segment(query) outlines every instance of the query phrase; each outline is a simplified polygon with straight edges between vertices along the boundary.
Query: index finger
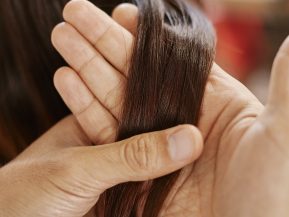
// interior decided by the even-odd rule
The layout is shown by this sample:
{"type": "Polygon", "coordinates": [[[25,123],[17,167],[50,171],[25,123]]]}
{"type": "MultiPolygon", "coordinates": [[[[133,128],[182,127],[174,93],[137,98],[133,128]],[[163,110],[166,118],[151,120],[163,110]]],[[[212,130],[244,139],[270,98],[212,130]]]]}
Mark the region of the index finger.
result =
{"type": "Polygon", "coordinates": [[[127,72],[128,67],[128,63],[131,57],[133,45],[134,38],[132,34],[124,28],[117,23],[109,16],[90,2],[85,0],[75,0],[69,2],[65,7],[63,12],[63,16],[66,22],[70,23],[73,26],[101,53],[107,61],[111,63],[114,67],[124,74],[127,72]]]}

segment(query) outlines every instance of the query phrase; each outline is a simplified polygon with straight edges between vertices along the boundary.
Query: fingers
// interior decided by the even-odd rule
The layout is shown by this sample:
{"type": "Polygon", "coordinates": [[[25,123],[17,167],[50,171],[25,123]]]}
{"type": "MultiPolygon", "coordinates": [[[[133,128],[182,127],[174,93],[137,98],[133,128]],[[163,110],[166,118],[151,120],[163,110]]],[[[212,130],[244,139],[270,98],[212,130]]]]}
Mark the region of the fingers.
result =
{"type": "MultiPolygon", "coordinates": [[[[52,42],[55,47],[68,63],[71,66],[78,72],[81,78],[92,93],[114,116],[118,119],[122,101],[123,88],[125,87],[126,81],[125,77],[106,61],[85,38],[81,35],[69,24],[64,23],[55,27],[52,33],[52,42]]],[[[68,101],[65,98],[64,101],[68,101]]],[[[72,112],[78,112],[77,110],[72,112]]]]}
{"type": "Polygon", "coordinates": [[[124,74],[127,71],[128,65],[131,55],[133,44],[134,39],[132,34],[118,24],[106,14],[101,10],[88,1],[80,0],[76,0],[74,1],[70,1],[65,7],[63,14],[65,21],[69,23],[77,29],[90,43],[94,45],[97,50],[117,69],[124,74]]]}
{"type": "MultiPolygon", "coordinates": [[[[57,26],[52,33],[52,41],[55,47],[68,63],[72,67],[79,73],[79,75],[91,92],[106,109],[117,119],[119,119],[122,103],[124,88],[126,84],[126,78],[118,71],[104,58],[103,53],[101,54],[92,46],[90,42],[79,33],[80,29],[76,29],[68,23],[64,23],[57,26]]],[[[82,1],[75,1],[68,3],[64,10],[64,16],[66,15],[70,20],[70,16],[73,22],[79,22],[73,18],[83,10],[88,10],[84,18],[97,16],[101,17],[99,24],[98,22],[99,29],[107,27],[108,23],[113,23],[118,26],[119,29],[124,30],[103,12],[101,11],[91,4],[87,5],[82,1]],[[74,17],[70,14],[75,12],[74,17]],[[102,18],[105,22],[100,22],[102,18]]],[[[114,14],[121,23],[125,24],[130,20],[122,18],[124,15],[124,10],[127,10],[126,16],[127,15],[132,18],[137,15],[137,7],[129,4],[125,4],[116,9],[114,14]]],[[[120,37],[120,34],[108,34],[103,37],[104,46],[111,46],[116,47],[112,43],[114,40],[118,47],[124,44],[124,42],[110,37],[120,37]]],[[[127,58],[127,53],[121,52],[124,49],[120,49],[116,52],[110,51],[107,53],[119,55],[116,59],[127,58]]],[[[82,29],[89,33],[96,28],[95,20],[85,20],[95,27],[91,29],[82,29]]],[[[127,33],[121,36],[123,38],[127,34],[129,38],[133,38],[129,32],[125,31],[127,33]]],[[[133,21],[125,25],[128,27],[133,25],[133,21]]],[[[133,47],[132,40],[129,46],[133,47]]],[[[65,103],[69,101],[64,98],[65,103]]],[[[74,109],[73,113],[78,113],[74,109]]],[[[63,96],[67,95],[59,93],[63,96]]],[[[81,27],[86,26],[82,24],[81,27]]],[[[63,82],[59,82],[58,83],[63,84],[63,82]]],[[[78,103],[74,108],[80,104],[78,103]]],[[[56,76],[57,79],[60,76],[56,76]]],[[[104,50],[107,51],[106,47],[104,50]]]]}
{"type": "Polygon", "coordinates": [[[200,156],[203,146],[203,142],[202,137],[198,129],[192,126],[187,125],[183,125],[168,130],[140,135],[120,142],[108,145],[75,149],[75,156],[73,156],[74,161],[77,162],[78,168],[87,172],[93,183],[101,183],[103,190],[117,184],[132,181],[142,181],[152,179],[166,175],[179,169],[194,161],[200,156]]]}
{"type": "Polygon", "coordinates": [[[122,3],[124,4],[121,4],[115,8],[112,14],[112,17],[116,22],[129,31],[134,35],[136,34],[137,28],[138,13],[138,9],[135,5],[126,3],[122,3]]]}
{"type": "Polygon", "coordinates": [[[71,69],[67,67],[65,67],[58,70],[55,74],[54,80],[55,86],[66,104],[75,116],[79,122],[81,126],[88,136],[95,144],[101,144],[115,141],[115,136],[117,121],[113,117],[101,104],[98,100],[93,97],[93,95],[85,85],[76,72],[71,69]]]}
{"type": "MultiPolygon", "coordinates": [[[[102,143],[106,143],[114,141],[117,121],[114,119],[119,119],[123,96],[122,96],[126,81],[125,77],[117,70],[92,46],[90,42],[79,33],[80,32],[68,23],[57,25],[52,34],[52,41],[55,47],[69,64],[78,72],[79,77],[74,70],[67,68],[63,68],[57,71],[54,79],[56,87],[67,105],[76,116],[80,124],[93,142],[97,144],[102,143]]],[[[120,21],[125,24],[125,19],[121,19],[119,12],[123,13],[124,8],[128,8],[128,15],[135,13],[136,7],[132,5],[128,5],[124,7],[122,5],[115,13],[120,21]]],[[[110,38],[111,34],[107,34],[104,38],[109,40],[103,40],[105,46],[115,40],[118,45],[124,43],[119,43],[118,39],[110,38]]],[[[98,9],[96,9],[96,14],[86,13],[86,16],[98,16],[106,18],[108,16],[98,9]]],[[[71,13],[69,4],[64,11],[64,15],[71,13]]],[[[108,21],[117,25],[121,30],[124,29],[117,24],[109,17],[108,21]]],[[[133,23],[131,22],[125,26],[131,27],[133,23]]],[[[111,53],[124,56],[124,53],[111,53]]],[[[107,23],[98,22],[100,26],[107,23]]],[[[125,35],[132,36],[128,31],[125,35]]],[[[93,5],[88,5],[89,8],[94,7],[93,5]]],[[[86,31],[91,31],[91,29],[83,29],[86,31]]],[[[80,6],[80,10],[86,8],[80,6]]],[[[120,35],[112,35],[117,37],[120,35]]],[[[102,47],[102,42],[99,46],[102,47]]]]}
{"type": "Polygon", "coordinates": [[[268,106],[280,110],[280,109],[286,111],[286,113],[288,113],[289,105],[289,37],[288,37],[283,44],[280,49],[276,57],[274,62],[272,71],[270,89],[269,93],[268,106]]]}

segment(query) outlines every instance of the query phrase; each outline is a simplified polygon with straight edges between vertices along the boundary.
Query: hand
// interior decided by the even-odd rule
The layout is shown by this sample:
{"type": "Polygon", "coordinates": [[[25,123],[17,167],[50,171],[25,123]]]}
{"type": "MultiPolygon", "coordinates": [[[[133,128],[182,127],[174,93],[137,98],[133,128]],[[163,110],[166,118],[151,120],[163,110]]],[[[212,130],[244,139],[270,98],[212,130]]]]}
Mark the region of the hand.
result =
{"type": "MultiPolygon", "coordinates": [[[[217,65],[213,67],[206,90],[202,115],[199,126],[205,140],[205,147],[204,152],[193,168],[189,166],[184,169],[177,185],[177,190],[171,192],[163,210],[161,216],[255,216],[253,212],[264,212],[262,216],[269,213],[273,216],[273,214],[264,208],[272,208],[271,204],[289,193],[281,194],[273,188],[271,197],[264,197],[265,189],[274,183],[267,177],[276,172],[275,177],[281,176],[285,171],[289,172],[288,160],[280,154],[287,156],[288,150],[284,141],[288,140],[285,131],[287,127],[286,122],[288,115],[282,101],[288,100],[287,79],[289,45],[285,44],[274,66],[270,100],[265,108],[247,88],[220,69],[217,65]],[[278,147],[283,147],[287,151],[280,152],[278,147]],[[253,188],[257,181],[260,188],[253,188]],[[243,211],[251,212],[247,215],[242,215],[243,211]],[[284,165],[284,169],[280,170],[280,165],[284,165]],[[248,196],[254,194],[255,198],[248,196]],[[250,206],[254,206],[254,211],[250,206]]],[[[65,101],[74,114],[85,131],[93,141],[97,143],[91,130],[96,124],[94,118],[99,110],[98,103],[105,106],[105,113],[114,117],[108,126],[109,134],[103,140],[114,140],[115,131],[119,117],[123,88],[126,84],[126,73],[133,43],[133,31],[136,21],[137,7],[126,5],[116,9],[112,17],[126,28],[123,28],[90,3],[85,1],[75,1],[68,4],[64,10],[64,18],[66,23],[56,27],[52,39],[54,45],[71,66],[71,68],[62,68],[55,74],[55,85],[65,101]],[[76,99],[75,94],[80,98],[87,98],[89,103],[80,103],[76,99]],[[129,24],[124,20],[127,15],[131,17],[129,24]],[[92,117],[91,121],[82,117],[92,117]],[[82,91],[75,92],[80,86],[82,91]]],[[[280,178],[284,183],[280,183],[279,188],[283,190],[284,184],[288,181],[288,177],[280,178]]],[[[283,204],[289,201],[284,199],[283,204]]]]}
{"type": "Polygon", "coordinates": [[[89,141],[74,118],[70,116],[59,123],[36,141],[25,151],[13,161],[0,169],[0,216],[11,217],[30,217],[34,216],[51,217],[81,217],[88,213],[97,201],[102,192],[116,184],[129,181],[141,181],[165,175],[178,169],[188,164],[199,156],[202,149],[202,138],[198,130],[191,126],[181,126],[164,131],[137,136],[121,142],[95,147],[89,145],[89,141]]]}
{"type": "Polygon", "coordinates": [[[228,135],[224,137],[219,149],[223,148],[219,155],[217,172],[218,176],[215,180],[215,185],[213,205],[218,216],[234,216],[239,217],[243,216],[266,217],[272,216],[285,217],[289,215],[289,209],[288,205],[289,199],[289,134],[288,136],[289,123],[289,36],[280,49],[274,62],[269,95],[268,102],[262,113],[256,117],[248,117],[247,120],[236,124],[231,127],[228,135]],[[238,132],[243,130],[243,134],[238,132]]]}

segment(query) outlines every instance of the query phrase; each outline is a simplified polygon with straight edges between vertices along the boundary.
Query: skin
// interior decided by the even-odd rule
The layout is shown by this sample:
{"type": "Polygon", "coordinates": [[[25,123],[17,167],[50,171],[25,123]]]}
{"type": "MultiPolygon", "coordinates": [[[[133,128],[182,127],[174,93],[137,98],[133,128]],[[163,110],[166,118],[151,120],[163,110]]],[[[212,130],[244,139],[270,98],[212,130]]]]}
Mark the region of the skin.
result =
{"type": "MultiPolygon", "coordinates": [[[[289,127],[289,37],[282,46],[274,62],[270,88],[270,92],[267,105],[263,106],[250,91],[239,82],[227,74],[218,66],[214,65],[209,79],[205,95],[202,116],[198,127],[201,132],[205,142],[203,153],[196,163],[185,167],[180,178],[175,187],[171,192],[160,215],[165,217],[180,216],[201,216],[216,217],[249,216],[260,217],[273,216],[284,217],[289,215],[289,189],[288,185],[289,179],[289,135],[286,131],[289,127]]],[[[55,86],[66,103],[91,141],[98,144],[108,141],[114,141],[115,137],[117,124],[120,119],[119,112],[122,104],[123,88],[126,84],[127,71],[133,45],[136,19],[126,19],[126,15],[132,18],[137,16],[137,8],[131,5],[123,5],[115,10],[112,19],[88,1],[76,0],[67,4],[63,13],[65,22],[57,26],[52,33],[52,41],[55,47],[70,65],[57,71],[55,75],[55,86]]]]}

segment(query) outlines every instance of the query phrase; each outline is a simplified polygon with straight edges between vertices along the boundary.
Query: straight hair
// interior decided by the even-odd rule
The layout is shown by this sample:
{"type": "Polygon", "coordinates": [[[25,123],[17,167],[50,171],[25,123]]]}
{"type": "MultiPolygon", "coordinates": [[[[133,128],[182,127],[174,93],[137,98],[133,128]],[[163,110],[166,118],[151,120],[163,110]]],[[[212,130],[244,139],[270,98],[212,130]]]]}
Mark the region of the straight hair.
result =
{"type": "MultiPolygon", "coordinates": [[[[141,0],[136,2],[139,9],[138,29],[129,71],[121,120],[118,130],[118,140],[122,140],[138,134],[166,129],[181,124],[191,124],[198,125],[205,88],[215,55],[215,34],[212,26],[197,6],[182,0],[141,0]]],[[[180,171],[146,182],[138,182],[121,184],[107,191],[103,196],[105,207],[104,217],[134,217],[138,216],[149,217],[157,217],[171,189],[179,177],[180,171]]]]}

